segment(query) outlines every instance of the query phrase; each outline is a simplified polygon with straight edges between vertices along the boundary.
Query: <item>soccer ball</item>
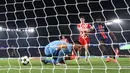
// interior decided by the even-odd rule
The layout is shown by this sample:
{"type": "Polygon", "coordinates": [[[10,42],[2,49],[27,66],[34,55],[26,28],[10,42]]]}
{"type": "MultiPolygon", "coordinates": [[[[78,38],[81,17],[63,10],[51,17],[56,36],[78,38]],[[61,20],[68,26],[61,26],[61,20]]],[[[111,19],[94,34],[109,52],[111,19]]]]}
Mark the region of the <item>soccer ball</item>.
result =
{"type": "Polygon", "coordinates": [[[28,56],[22,56],[24,57],[20,57],[22,58],[20,59],[22,64],[25,65],[29,64],[29,60],[28,56]]]}

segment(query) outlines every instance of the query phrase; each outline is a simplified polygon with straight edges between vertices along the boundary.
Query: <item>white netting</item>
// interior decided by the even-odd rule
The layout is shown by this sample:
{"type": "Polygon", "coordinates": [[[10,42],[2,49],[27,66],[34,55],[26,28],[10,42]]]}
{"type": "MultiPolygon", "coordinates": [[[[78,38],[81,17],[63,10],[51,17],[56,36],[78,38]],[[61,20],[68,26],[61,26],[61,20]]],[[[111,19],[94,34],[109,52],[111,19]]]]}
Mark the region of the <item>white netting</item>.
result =
{"type": "MultiPolygon", "coordinates": [[[[129,23],[130,13],[129,9],[130,1],[128,0],[1,0],[0,3],[0,33],[1,31],[0,40],[0,72],[3,73],[38,73],[58,73],[62,72],[67,73],[75,72],[78,73],[86,73],[84,72],[93,73],[108,73],[112,72],[117,73],[126,73],[129,71],[130,67],[129,60],[128,58],[130,53],[129,49],[130,49],[129,43],[130,39],[129,40],[130,32],[130,27],[129,23]],[[89,37],[91,38],[91,43],[90,41],[87,60],[86,62],[85,50],[83,48],[80,54],[81,58],[79,60],[75,59],[70,61],[67,60],[65,66],[57,66],[54,64],[45,65],[41,61],[45,56],[44,50],[45,46],[55,40],[63,40],[71,43],[75,40],[79,40],[79,32],[76,25],[80,23],[80,16],[84,16],[85,18],[85,22],[90,24],[94,27],[95,31],[95,32],[91,33],[89,37]],[[97,19],[100,18],[101,20],[100,22],[105,24],[106,28],[108,29],[107,34],[111,41],[111,43],[104,45],[110,45],[114,51],[114,52],[119,51],[115,49],[114,45],[119,45],[118,49],[120,49],[120,54],[116,54],[117,60],[116,64],[113,61],[109,63],[106,62],[106,56],[109,56],[105,53],[104,53],[101,47],[102,43],[99,39],[98,35],[101,32],[97,32],[95,23],[96,24],[97,23],[96,19],[97,19]],[[114,41],[110,34],[112,31],[115,35],[118,41],[114,41]],[[22,63],[28,63],[27,61],[30,61],[27,66],[22,65],[22,63]],[[29,56],[30,60],[28,58],[29,56]]],[[[110,54],[110,57],[114,57],[116,55],[110,54]]],[[[52,58],[48,58],[51,59],[52,61],[52,58]]],[[[56,56],[51,56],[54,57],[56,56]]]]}

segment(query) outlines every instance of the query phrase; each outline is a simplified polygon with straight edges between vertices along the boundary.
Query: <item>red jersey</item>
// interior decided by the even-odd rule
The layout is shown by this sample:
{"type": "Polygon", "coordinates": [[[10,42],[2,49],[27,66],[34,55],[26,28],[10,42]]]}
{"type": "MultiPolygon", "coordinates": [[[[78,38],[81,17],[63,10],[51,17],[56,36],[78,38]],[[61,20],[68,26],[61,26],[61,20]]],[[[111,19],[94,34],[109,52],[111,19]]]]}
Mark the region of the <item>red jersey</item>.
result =
{"type": "Polygon", "coordinates": [[[82,23],[84,24],[79,23],[81,24],[77,24],[77,27],[80,32],[79,40],[82,45],[89,44],[90,42],[90,38],[89,38],[87,33],[90,33],[87,31],[91,29],[89,28],[93,27],[88,23],[82,23]]]}
{"type": "Polygon", "coordinates": [[[80,35],[88,33],[87,29],[88,31],[92,26],[88,23],[79,23],[81,24],[77,24],[77,27],[80,32],[80,35]]]}

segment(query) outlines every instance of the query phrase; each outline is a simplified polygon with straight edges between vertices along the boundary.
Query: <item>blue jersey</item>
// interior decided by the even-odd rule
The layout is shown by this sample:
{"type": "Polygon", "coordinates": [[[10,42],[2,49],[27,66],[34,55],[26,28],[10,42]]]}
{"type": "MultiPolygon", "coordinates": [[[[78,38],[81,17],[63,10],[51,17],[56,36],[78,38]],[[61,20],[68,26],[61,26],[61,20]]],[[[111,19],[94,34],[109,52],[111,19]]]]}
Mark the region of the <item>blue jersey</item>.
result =
{"type": "Polygon", "coordinates": [[[108,30],[105,24],[103,23],[95,23],[94,26],[95,24],[95,29],[97,33],[106,32],[108,32],[108,30]]]}
{"type": "Polygon", "coordinates": [[[95,30],[97,33],[97,37],[99,41],[104,41],[104,43],[110,43],[111,42],[109,37],[107,36],[110,35],[106,32],[108,32],[108,30],[105,24],[103,23],[97,23],[93,24],[95,25],[95,30]]]}
{"type": "Polygon", "coordinates": [[[62,44],[66,44],[68,48],[66,50],[69,52],[67,53],[71,53],[72,52],[72,48],[73,48],[72,44],[70,44],[64,41],[56,40],[58,41],[54,41],[45,46],[45,50],[44,50],[46,55],[54,55],[54,53],[58,51],[58,45],[62,44]]]}

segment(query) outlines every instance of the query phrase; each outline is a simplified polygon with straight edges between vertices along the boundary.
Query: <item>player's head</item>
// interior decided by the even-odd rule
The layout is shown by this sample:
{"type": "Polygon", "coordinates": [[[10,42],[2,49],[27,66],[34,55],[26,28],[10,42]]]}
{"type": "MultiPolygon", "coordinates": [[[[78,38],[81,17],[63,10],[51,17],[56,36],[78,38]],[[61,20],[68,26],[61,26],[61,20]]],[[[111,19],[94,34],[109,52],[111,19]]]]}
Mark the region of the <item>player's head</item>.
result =
{"type": "Polygon", "coordinates": [[[102,21],[101,18],[97,18],[99,19],[96,19],[96,23],[98,23],[98,25],[102,25],[102,21]]]}
{"type": "Polygon", "coordinates": [[[60,36],[60,39],[65,39],[65,36],[60,36]]]}
{"type": "Polygon", "coordinates": [[[101,18],[97,18],[96,21],[96,23],[101,23],[101,18]]]}
{"type": "Polygon", "coordinates": [[[62,36],[62,39],[65,39],[65,36],[62,36]]]}
{"type": "Polygon", "coordinates": [[[78,41],[74,41],[73,44],[74,50],[79,51],[77,50],[81,50],[82,46],[80,42],[78,41]]]}
{"type": "Polygon", "coordinates": [[[80,17],[80,22],[83,23],[85,22],[85,17],[83,16],[80,17]]]}
{"type": "Polygon", "coordinates": [[[95,20],[101,22],[101,20],[102,19],[98,18],[95,20]]]}

